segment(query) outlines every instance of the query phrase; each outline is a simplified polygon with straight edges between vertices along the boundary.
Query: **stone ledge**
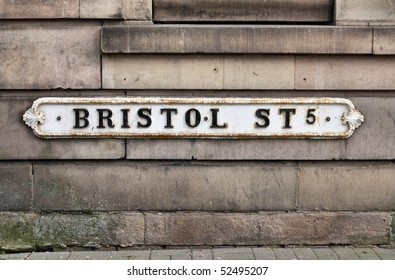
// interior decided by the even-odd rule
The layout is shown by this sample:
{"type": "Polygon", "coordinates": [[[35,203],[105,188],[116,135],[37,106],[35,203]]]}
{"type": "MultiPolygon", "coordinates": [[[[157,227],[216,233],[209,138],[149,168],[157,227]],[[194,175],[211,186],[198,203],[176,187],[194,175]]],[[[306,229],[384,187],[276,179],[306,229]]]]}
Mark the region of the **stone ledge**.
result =
{"type": "Polygon", "coordinates": [[[241,25],[150,25],[146,26],[102,27],[102,52],[107,53],[214,53],[270,54],[372,54],[372,29],[360,27],[309,26],[295,26],[283,25],[275,26],[241,25]]]}
{"type": "Polygon", "coordinates": [[[154,162],[126,162],[108,163],[88,163],[38,164],[34,165],[35,202],[38,209],[46,211],[173,211],[181,210],[199,211],[247,211],[270,210],[295,210],[296,200],[297,170],[293,164],[262,163],[211,163],[207,162],[196,164],[188,162],[163,162],[159,165],[154,162]]]}
{"type": "Polygon", "coordinates": [[[355,245],[390,244],[390,233],[391,215],[387,213],[322,213],[274,213],[240,214],[236,213],[222,214],[188,213],[146,214],[146,244],[151,245],[157,244],[170,245],[292,245],[306,245],[351,244],[355,245]]]}
{"type": "Polygon", "coordinates": [[[242,21],[265,22],[328,22],[332,21],[332,13],[334,2],[333,0],[300,0],[296,1],[276,0],[267,0],[263,1],[259,0],[216,0],[213,6],[213,1],[207,0],[154,0],[154,20],[163,22],[167,21],[172,22],[180,22],[184,21],[191,22],[217,22],[242,21]]]}

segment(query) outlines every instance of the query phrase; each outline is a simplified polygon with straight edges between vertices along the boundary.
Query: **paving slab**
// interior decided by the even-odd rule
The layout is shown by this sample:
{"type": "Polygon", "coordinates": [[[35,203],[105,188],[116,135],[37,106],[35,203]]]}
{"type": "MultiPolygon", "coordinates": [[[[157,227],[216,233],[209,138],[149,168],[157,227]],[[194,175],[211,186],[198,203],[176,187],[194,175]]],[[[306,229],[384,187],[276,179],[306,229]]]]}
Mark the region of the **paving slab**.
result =
{"type": "Polygon", "coordinates": [[[85,251],[83,252],[72,252],[69,257],[68,260],[108,260],[110,256],[110,252],[108,251],[97,251],[99,252],[93,251],[85,251]]]}
{"type": "Polygon", "coordinates": [[[19,253],[17,254],[10,254],[0,255],[0,260],[23,260],[27,259],[30,254],[31,256],[31,253],[19,253]]]}
{"type": "Polygon", "coordinates": [[[211,260],[213,259],[212,250],[210,249],[193,249],[192,252],[192,259],[195,260],[211,260]]]}
{"type": "Polygon", "coordinates": [[[236,250],[233,248],[228,248],[224,249],[213,249],[213,259],[218,260],[253,260],[254,258],[251,248],[240,248],[236,250]]]}
{"type": "Polygon", "coordinates": [[[150,251],[148,250],[144,250],[140,251],[111,251],[109,259],[112,260],[148,260],[150,255],[150,251]]]}
{"type": "Polygon", "coordinates": [[[270,248],[252,248],[253,253],[256,260],[275,260],[276,258],[276,257],[272,249],[270,248]]]}
{"type": "Polygon", "coordinates": [[[192,259],[192,255],[191,250],[187,249],[182,249],[184,250],[155,250],[151,251],[150,259],[153,260],[188,260],[192,259]]]}
{"type": "Polygon", "coordinates": [[[334,247],[333,250],[336,254],[340,260],[358,260],[359,258],[357,254],[356,254],[352,248],[344,247],[334,247]]]}
{"type": "Polygon", "coordinates": [[[274,248],[273,250],[277,260],[294,260],[297,258],[292,248],[274,248]]]}
{"type": "Polygon", "coordinates": [[[372,248],[372,249],[381,259],[386,260],[395,260],[395,251],[382,248],[378,247],[376,248],[372,248]]]}
{"type": "Polygon", "coordinates": [[[34,252],[28,256],[27,259],[28,260],[67,260],[70,256],[71,253],[69,252],[34,252]]]}
{"type": "Polygon", "coordinates": [[[355,248],[354,251],[358,256],[361,260],[380,260],[380,258],[372,249],[368,248],[355,248]]]}
{"type": "Polygon", "coordinates": [[[313,253],[315,253],[319,260],[337,260],[338,258],[335,252],[330,248],[316,248],[312,250],[315,252],[313,253]]]}
{"type": "Polygon", "coordinates": [[[317,256],[316,256],[311,248],[294,248],[293,250],[298,260],[317,260],[317,256]]]}

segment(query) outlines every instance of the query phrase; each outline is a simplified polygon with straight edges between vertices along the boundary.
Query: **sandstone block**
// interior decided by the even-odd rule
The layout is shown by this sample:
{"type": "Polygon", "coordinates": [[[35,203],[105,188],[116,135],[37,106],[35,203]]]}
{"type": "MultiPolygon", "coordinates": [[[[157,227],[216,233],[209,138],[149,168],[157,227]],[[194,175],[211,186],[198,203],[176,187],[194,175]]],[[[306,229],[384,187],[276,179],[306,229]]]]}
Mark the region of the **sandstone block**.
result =
{"type": "Polygon", "coordinates": [[[369,56],[296,56],[295,71],[295,89],[334,90],[388,90],[395,89],[395,81],[393,78],[395,75],[395,57],[369,56]]]}
{"type": "Polygon", "coordinates": [[[100,27],[96,26],[69,26],[67,27],[38,27],[20,28],[14,27],[4,28],[0,30],[0,63],[0,89],[39,89],[68,88],[80,89],[87,88],[100,88],[100,51],[99,47],[100,27]]]}
{"type": "Polygon", "coordinates": [[[27,163],[12,163],[0,162],[0,211],[17,211],[22,210],[28,211],[32,206],[33,201],[32,194],[32,165],[27,163]]]}
{"type": "Polygon", "coordinates": [[[103,67],[103,88],[112,89],[222,89],[293,89],[294,85],[294,56],[221,56],[179,55],[108,55],[104,56],[103,67]]]}
{"type": "Polygon", "coordinates": [[[395,1],[391,0],[336,0],[336,24],[340,25],[361,24],[379,25],[386,24],[390,24],[395,22],[395,15],[394,11],[395,7],[395,1]]]}
{"type": "Polygon", "coordinates": [[[351,99],[355,105],[364,115],[364,123],[358,129],[353,136],[346,140],[346,155],[347,159],[358,160],[368,159],[371,160],[391,160],[395,158],[395,133],[394,129],[395,119],[395,98],[391,97],[353,97],[351,99]]]}
{"type": "Polygon", "coordinates": [[[395,54],[395,46],[394,42],[395,34],[395,28],[375,28],[374,31],[373,54],[384,54],[386,55],[395,54]]]}
{"type": "Polygon", "coordinates": [[[80,0],[80,14],[81,18],[92,18],[115,19],[119,19],[134,20],[143,21],[152,20],[152,0],[80,0]]]}
{"type": "Polygon", "coordinates": [[[181,245],[303,245],[342,244],[357,244],[361,245],[376,244],[389,244],[391,217],[388,213],[281,213],[271,213],[248,214],[234,213],[229,214],[221,213],[190,213],[146,214],[146,244],[181,245]]]}
{"type": "Polygon", "coordinates": [[[363,163],[345,162],[334,165],[330,163],[313,163],[299,163],[299,204],[300,208],[305,210],[356,211],[393,211],[395,208],[395,191],[393,187],[395,179],[395,165],[388,163],[363,163]]]}
{"type": "Polygon", "coordinates": [[[28,126],[23,122],[22,117],[26,110],[31,107],[34,100],[41,96],[22,97],[25,95],[21,94],[14,97],[0,97],[0,110],[3,114],[0,114],[0,159],[5,160],[22,159],[93,159],[98,158],[111,159],[124,157],[125,149],[123,140],[105,139],[78,139],[68,140],[52,139],[50,140],[38,138],[28,126]]]}
{"type": "Polygon", "coordinates": [[[328,22],[332,21],[332,13],[334,1],[330,0],[300,0],[296,1],[276,0],[263,1],[257,0],[216,0],[214,5],[211,0],[154,0],[154,21],[184,21],[188,22],[192,21],[225,22],[233,21],[274,22],[328,22]]]}
{"type": "Polygon", "coordinates": [[[36,206],[41,210],[78,211],[92,210],[105,211],[123,211],[146,210],[171,211],[182,210],[195,211],[199,210],[210,211],[246,211],[269,210],[291,210],[296,208],[296,199],[297,171],[295,166],[291,164],[255,163],[199,163],[195,164],[190,162],[160,163],[128,162],[126,163],[92,163],[36,164],[34,177],[36,206]]]}
{"type": "Polygon", "coordinates": [[[35,214],[18,212],[0,212],[0,250],[21,251],[33,250],[36,246],[35,234],[35,230],[39,220],[39,216],[35,214]]]}
{"type": "Polygon", "coordinates": [[[321,26],[271,26],[249,25],[153,25],[143,26],[106,27],[102,28],[102,52],[107,53],[214,53],[262,54],[267,53],[276,54],[280,53],[287,54],[293,53],[298,54],[355,54],[372,53],[372,28],[321,26]]]}
{"type": "Polygon", "coordinates": [[[144,218],[142,214],[133,213],[135,214],[94,214],[90,215],[82,214],[52,214],[40,216],[40,224],[36,234],[37,243],[38,247],[42,247],[53,246],[57,247],[72,246],[99,247],[103,245],[127,246],[131,246],[144,243],[144,218]]]}
{"type": "Polygon", "coordinates": [[[37,0],[33,1],[29,0],[0,0],[0,19],[44,19],[51,18],[79,18],[79,0],[37,0]]]}
{"type": "Polygon", "coordinates": [[[170,160],[189,160],[193,158],[193,147],[195,142],[194,140],[174,139],[128,139],[127,142],[127,159],[144,159],[161,160],[165,159],[170,160]]]}

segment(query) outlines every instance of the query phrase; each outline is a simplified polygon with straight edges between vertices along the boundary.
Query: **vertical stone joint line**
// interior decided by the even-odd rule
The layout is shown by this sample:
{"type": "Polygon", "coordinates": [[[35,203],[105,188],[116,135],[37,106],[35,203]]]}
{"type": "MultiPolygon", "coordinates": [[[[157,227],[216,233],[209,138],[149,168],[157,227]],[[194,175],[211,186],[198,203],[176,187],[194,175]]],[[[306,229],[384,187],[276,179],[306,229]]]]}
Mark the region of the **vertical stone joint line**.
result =
{"type": "Polygon", "coordinates": [[[295,205],[295,210],[298,211],[299,211],[300,207],[300,175],[301,171],[299,166],[299,162],[297,160],[296,165],[296,182],[295,205]]]}

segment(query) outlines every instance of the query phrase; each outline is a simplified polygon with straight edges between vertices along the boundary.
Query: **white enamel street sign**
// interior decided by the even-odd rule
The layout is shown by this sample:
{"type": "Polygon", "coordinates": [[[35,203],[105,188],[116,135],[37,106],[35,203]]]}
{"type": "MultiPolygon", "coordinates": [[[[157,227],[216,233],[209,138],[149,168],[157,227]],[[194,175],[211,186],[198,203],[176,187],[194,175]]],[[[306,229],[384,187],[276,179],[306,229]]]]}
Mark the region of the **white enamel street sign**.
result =
{"type": "Polygon", "coordinates": [[[23,116],[25,123],[32,128],[37,136],[45,138],[198,138],[292,138],[333,139],[348,138],[364,121],[363,115],[356,109],[350,100],[337,98],[188,98],[111,97],[107,98],[41,98],[36,100],[23,116]]]}

